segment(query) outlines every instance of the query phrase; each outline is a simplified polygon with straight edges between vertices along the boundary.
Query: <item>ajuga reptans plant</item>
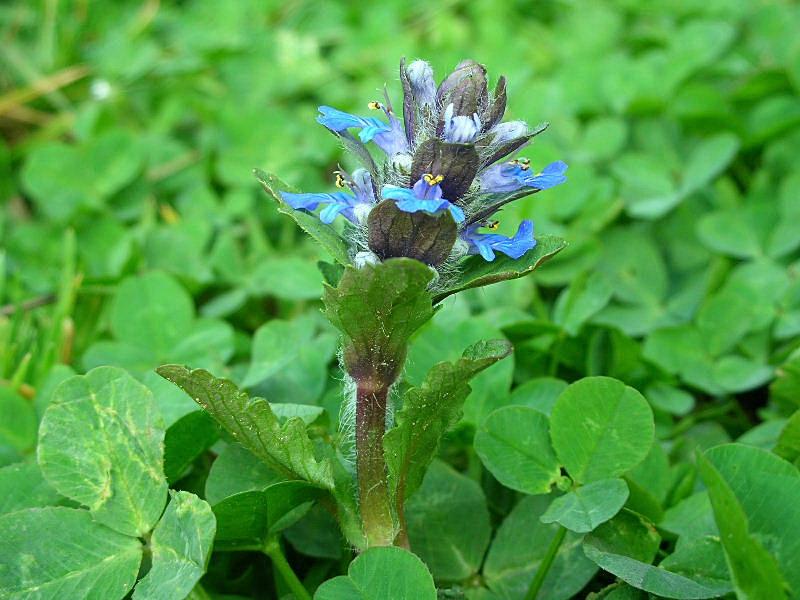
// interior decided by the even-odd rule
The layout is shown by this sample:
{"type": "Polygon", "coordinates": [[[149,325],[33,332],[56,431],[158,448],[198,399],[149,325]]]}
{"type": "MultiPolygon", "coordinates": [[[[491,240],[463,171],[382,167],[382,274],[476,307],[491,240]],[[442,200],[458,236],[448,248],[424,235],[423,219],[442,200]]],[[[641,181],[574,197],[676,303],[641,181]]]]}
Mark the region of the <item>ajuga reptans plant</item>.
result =
{"type": "Polygon", "coordinates": [[[358,549],[380,545],[408,545],[404,514],[405,500],[417,490],[445,431],[459,420],[471,377],[510,354],[511,346],[504,340],[485,341],[466,349],[459,361],[437,363],[420,386],[393,393],[404,365],[409,337],[432,317],[437,304],[449,294],[527,275],[565,245],[552,236],[535,237],[531,221],[522,221],[511,238],[497,233],[495,216],[506,204],[565,182],[566,163],[558,161],[537,169],[527,157],[513,156],[545,128],[532,129],[523,121],[503,121],[507,99],[506,80],[501,76],[490,95],[486,69],[473,60],[463,61],[437,85],[430,65],[419,60],[400,65],[403,102],[394,106],[389,97],[367,104],[378,116],[356,116],[328,106],[320,106],[317,121],[337,136],[359,167],[335,171],[336,192],[300,193],[273,176],[257,170],[256,176],[286,214],[322,245],[335,262],[319,264],[327,281],[323,298],[326,316],[342,334],[341,362],[346,375],[343,405],[355,414],[355,460],[346,459],[340,445],[310,439],[299,418],[280,424],[264,399],[249,399],[231,384],[202,372],[166,365],[159,372],[188,391],[244,445],[287,478],[302,480],[319,491],[318,501],[335,515],[347,540],[358,549]]]}

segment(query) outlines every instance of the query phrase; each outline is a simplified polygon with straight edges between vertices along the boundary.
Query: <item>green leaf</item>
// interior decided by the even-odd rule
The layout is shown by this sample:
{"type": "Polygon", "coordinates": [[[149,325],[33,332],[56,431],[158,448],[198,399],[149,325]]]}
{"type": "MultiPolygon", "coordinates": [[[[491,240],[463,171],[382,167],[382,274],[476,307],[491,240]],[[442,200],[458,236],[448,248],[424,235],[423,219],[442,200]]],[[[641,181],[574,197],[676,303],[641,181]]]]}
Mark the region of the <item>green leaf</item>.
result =
{"type": "Polygon", "coordinates": [[[316,216],[300,210],[296,210],[288,206],[282,199],[279,193],[281,189],[289,191],[290,187],[275,176],[256,169],[254,175],[264,189],[277,203],[279,212],[292,218],[300,228],[310,235],[338,262],[343,265],[350,265],[350,259],[346,242],[332,227],[321,222],[316,216]]]}
{"type": "Polygon", "coordinates": [[[219,438],[219,430],[213,419],[204,411],[196,410],[182,417],[167,429],[164,442],[164,472],[169,482],[173,483],[182,477],[194,460],[214,444],[219,438]]]}
{"type": "Polygon", "coordinates": [[[435,461],[427,473],[420,489],[407,503],[406,512],[411,549],[424,561],[437,581],[463,581],[477,573],[490,540],[491,530],[485,495],[476,482],[458,473],[443,462],[435,461]]]}
{"type": "Polygon", "coordinates": [[[706,535],[679,539],[673,552],[661,561],[660,566],[668,570],[685,576],[700,583],[715,586],[726,586],[733,589],[725,556],[719,535],[706,535]]]}
{"type": "Polygon", "coordinates": [[[695,401],[692,395],[682,389],[660,382],[656,382],[649,386],[645,392],[645,396],[656,409],[672,414],[680,416],[688,414],[694,407],[695,401]]]}
{"type": "Polygon", "coordinates": [[[83,376],[72,377],[61,384],[41,423],[38,459],[43,475],[58,492],[88,507],[97,521],[127,535],[140,536],[150,531],[162,512],[167,497],[167,483],[162,472],[164,431],[163,424],[150,391],[123,370],[112,367],[100,367],[83,376]]]}
{"type": "Polygon", "coordinates": [[[682,174],[681,193],[685,195],[691,194],[709,183],[726,169],[735,156],[740,146],[738,138],[730,133],[721,133],[716,135],[706,138],[694,148],[688,158],[685,169],[682,174]]]}
{"type": "Polygon", "coordinates": [[[206,410],[240,443],[271,468],[287,477],[304,479],[317,486],[328,489],[333,487],[331,467],[328,461],[317,462],[313,444],[309,438],[303,420],[297,417],[292,418],[282,425],[264,398],[250,398],[246,393],[242,392],[229,380],[217,378],[202,369],[191,370],[178,365],[166,365],[156,369],[160,375],[182,388],[206,410]]]}
{"type": "MultiPolygon", "coordinates": [[[[492,319],[485,315],[467,317],[469,313],[459,314],[454,310],[441,310],[413,336],[403,374],[404,379],[409,385],[420,386],[434,366],[444,360],[454,363],[461,359],[464,349],[487,339],[503,339],[503,333],[492,319]]],[[[471,391],[463,405],[464,415],[462,421],[476,426],[493,410],[507,404],[508,392],[513,379],[514,369],[514,356],[512,355],[477,374],[470,382],[471,391]]]]}
{"type": "Polygon", "coordinates": [[[314,596],[314,600],[436,600],[437,596],[432,577],[421,560],[408,551],[395,547],[375,547],[367,550],[357,557],[349,566],[347,576],[339,576],[327,581],[320,586],[314,596]]]}
{"type": "Polygon", "coordinates": [[[3,385],[0,389],[0,445],[7,444],[20,453],[30,450],[36,443],[37,417],[33,403],[28,401],[10,388],[3,385]]]}
{"type": "Polygon", "coordinates": [[[560,465],[552,448],[548,434],[549,420],[545,415],[533,408],[510,406],[495,410],[482,423],[475,436],[474,446],[476,452],[487,469],[506,487],[529,494],[547,494],[560,477],[560,465]]]}
{"type": "Polygon", "coordinates": [[[519,278],[530,274],[546,261],[566,247],[567,242],[554,236],[539,236],[536,247],[518,259],[513,259],[504,255],[498,255],[494,261],[489,262],[479,256],[473,256],[466,259],[459,264],[457,272],[452,279],[447,281],[438,289],[434,296],[434,304],[438,303],[448,296],[467,289],[480,287],[503,281],[519,278]]]}
{"type": "Polygon", "coordinates": [[[588,377],[580,380],[570,385],[557,400],[550,417],[550,433],[556,454],[572,478],[583,483],[619,476],[639,464],[648,454],[654,440],[654,424],[651,410],[647,402],[639,392],[619,381],[608,377],[588,377]]]}
{"type": "Polygon", "coordinates": [[[21,600],[31,598],[59,600],[70,598],[91,598],[112,600],[123,599],[135,583],[142,556],[142,546],[138,540],[110,529],[92,519],[89,511],[62,507],[26,509],[0,517],[0,587],[0,594],[6,600],[21,600]]]}
{"type": "Polygon", "coordinates": [[[433,271],[422,263],[412,259],[399,258],[387,260],[376,265],[367,265],[360,269],[347,268],[337,288],[326,286],[324,295],[325,313],[332,324],[344,334],[343,358],[345,367],[351,376],[358,380],[371,380],[385,386],[393,383],[403,365],[410,336],[432,316],[431,297],[426,288],[433,276],[433,271]]]}
{"type": "Polygon", "coordinates": [[[551,377],[539,377],[528,380],[514,389],[510,396],[509,403],[515,405],[529,406],[538,410],[549,417],[553,407],[559,395],[567,388],[568,384],[563,380],[551,377]]]}
{"type": "Polygon", "coordinates": [[[713,371],[714,367],[713,358],[706,347],[705,342],[698,329],[688,325],[674,326],[655,330],[646,339],[643,352],[645,358],[653,362],[667,372],[679,374],[682,379],[688,383],[710,393],[718,394],[722,392],[722,388],[715,378],[713,371]]]}
{"type": "Polygon", "coordinates": [[[679,600],[714,598],[728,593],[730,589],[727,584],[706,584],[698,582],[686,577],[623,555],[605,552],[590,544],[585,544],[584,549],[586,556],[600,567],[634,587],[656,595],[679,600]]]}
{"type": "Polygon", "coordinates": [[[45,481],[37,464],[33,463],[17,463],[0,468],[0,515],[28,508],[51,506],[61,504],[64,498],[45,481]]]}
{"type": "Polygon", "coordinates": [[[632,481],[652,496],[659,506],[665,502],[668,493],[672,484],[672,475],[670,468],[669,459],[660,442],[655,440],[644,460],[626,474],[626,480],[632,481]]]}
{"type": "Polygon", "coordinates": [[[707,535],[719,537],[719,531],[715,521],[713,511],[707,491],[701,491],[688,497],[665,511],[663,519],[659,523],[659,527],[664,530],[686,538],[703,536],[707,535]]]}
{"type": "Polygon", "coordinates": [[[333,515],[318,503],[313,506],[298,522],[285,529],[283,533],[287,540],[295,550],[308,556],[337,560],[341,558],[347,547],[337,522],[333,515]]]}
{"type": "Polygon", "coordinates": [[[611,168],[615,176],[620,180],[621,186],[620,194],[630,215],[638,218],[653,219],[665,214],[680,202],[681,197],[673,177],[664,161],[657,156],[643,153],[626,153],[616,159],[611,168]]]}
{"type": "Polygon", "coordinates": [[[794,409],[800,407],[800,350],[796,350],[780,367],[777,371],[776,376],[770,387],[770,393],[772,397],[794,409]]]}
{"type": "Polygon", "coordinates": [[[443,362],[434,366],[421,386],[412,388],[403,395],[402,407],[395,415],[395,427],[385,434],[383,442],[391,488],[401,501],[413,494],[422,482],[426,469],[435,456],[441,436],[461,418],[463,404],[470,391],[469,380],[480,372],[511,353],[513,347],[505,339],[476,343],[465,350],[461,359],[453,363],[443,362]]]}
{"type": "Polygon", "coordinates": [[[225,322],[211,319],[196,319],[192,297],[175,279],[164,273],[155,271],[139,276],[128,277],[117,287],[110,313],[111,328],[116,340],[96,342],[89,347],[83,358],[83,364],[89,368],[112,363],[136,372],[143,372],[169,361],[181,361],[208,368],[224,364],[233,352],[233,328],[225,322]]]}
{"type": "Polygon", "coordinates": [[[236,443],[227,445],[221,450],[211,466],[205,485],[205,498],[213,506],[228,497],[246,491],[260,491],[266,489],[269,485],[286,480],[270,469],[260,460],[248,450],[236,443]]]}
{"type": "Polygon", "coordinates": [[[774,452],[782,458],[797,465],[800,464],[800,409],[790,417],[781,430],[774,452]]]}
{"type": "Polygon", "coordinates": [[[244,387],[258,386],[257,390],[275,401],[288,401],[302,403],[314,403],[322,393],[329,378],[328,367],[336,352],[337,338],[329,326],[323,331],[318,331],[318,314],[314,319],[309,315],[289,321],[273,319],[257,329],[253,339],[251,363],[242,383],[244,387]]]}
{"type": "Polygon", "coordinates": [[[796,517],[795,507],[800,505],[800,472],[790,464],[767,451],[739,444],[725,444],[711,449],[697,459],[701,475],[707,486],[724,549],[735,586],[740,593],[753,597],[785,598],[782,581],[786,581],[792,590],[800,589],[800,522],[796,517]]]}
{"type": "Polygon", "coordinates": [[[580,276],[565,289],[556,301],[553,314],[553,321],[560,326],[571,336],[576,336],[584,323],[608,304],[615,290],[604,273],[596,272],[591,275],[580,276]]]}
{"type": "Polygon", "coordinates": [[[754,258],[762,255],[761,241],[758,235],[758,231],[754,229],[745,211],[741,208],[734,208],[720,210],[706,214],[697,224],[697,234],[700,240],[711,250],[737,258],[754,258]]]}
{"type": "Polygon", "coordinates": [[[253,338],[251,363],[242,383],[246,387],[256,384],[281,371],[288,365],[297,359],[304,346],[309,345],[314,336],[316,327],[312,319],[300,318],[290,321],[275,319],[271,320],[258,328],[253,338]]]}
{"type": "Polygon", "coordinates": [[[133,596],[134,600],[181,598],[188,595],[205,571],[214,538],[216,527],[215,518],[208,504],[188,491],[171,492],[170,501],[161,519],[153,531],[150,543],[152,558],[152,565],[146,576],[137,583],[133,596]]]}
{"type": "Polygon", "coordinates": [[[143,161],[143,147],[133,133],[120,129],[112,129],[78,146],[72,146],[56,142],[47,143],[34,148],[30,153],[21,174],[23,185],[40,209],[51,218],[57,220],[68,220],[80,208],[100,208],[108,197],[130,182],[141,168],[143,161]]]}
{"type": "Polygon", "coordinates": [[[249,276],[247,283],[248,289],[252,295],[262,296],[266,295],[288,300],[316,300],[321,297],[323,278],[316,265],[313,261],[285,256],[263,259],[249,276]]]}
{"type": "MultiPolygon", "coordinates": [[[[559,527],[555,525],[541,523],[540,518],[552,499],[546,496],[524,497],[505,519],[497,531],[483,567],[484,579],[489,588],[501,598],[523,598],[527,591],[559,527]]],[[[568,532],[559,548],[554,561],[544,581],[539,597],[551,600],[566,600],[575,596],[592,578],[597,570],[596,566],[584,556],[581,546],[582,536],[568,532]]]]}
{"type": "Polygon", "coordinates": [[[216,548],[222,550],[262,549],[271,536],[292,525],[306,514],[321,493],[320,489],[306,482],[297,480],[280,482],[266,486],[263,490],[247,491],[231,495],[212,506],[217,522],[216,548]]]}
{"type": "Polygon", "coordinates": [[[583,538],[584,543],[593,545],[604,552],[616,554],[622,554],[628,557],[648,564],[652,562],[658,552],[661,538],[655,528],[645,517],[628,508],[624,508],[615,517],[601,525],[590,534],[583,538]]]}
{"type": "Polygon", "coordinates": [[[165,355],[189,333],[194,317],[194,309],[191,297],[179,283],[171,277],[161,272],[156,271],[140,276],[127,278],[119,286],[112,306],[110,319],[113,332],[117,339],[139,347],[151,348],[156,355],[165,355]]]}
{"type": "Polygon", "coordinates": [[[640,590],[632,587],[621,581],[618,581],[600,590],[595,596],[592,596],[592,600],[648,600],[649,596],[640,590]]]}
{"type": "Polygon", "coordinates": [[[555,499],[541,518],[543,523],[558,523],[570,530],[579,533],[586,533],[591,531],[616,515],[623,506],[628,497],[628,487],[623,479],[605,479],[595,481],[571,491],[564,495],[555,499]]]}

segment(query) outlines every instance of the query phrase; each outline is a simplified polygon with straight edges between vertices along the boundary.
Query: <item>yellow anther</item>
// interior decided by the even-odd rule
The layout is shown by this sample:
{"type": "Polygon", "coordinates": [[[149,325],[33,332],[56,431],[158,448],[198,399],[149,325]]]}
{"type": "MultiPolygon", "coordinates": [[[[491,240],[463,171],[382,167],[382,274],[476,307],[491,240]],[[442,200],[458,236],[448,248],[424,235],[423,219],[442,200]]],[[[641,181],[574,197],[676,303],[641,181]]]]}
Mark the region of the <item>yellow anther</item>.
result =
{"type": "Polygon", "coordinates": [[[347,183],[347,182],[339,171],[335,171],[336,178],[335,183],[335,184],[337,188],[342,188],[346,187],[347,183]]]}
{"type": "Polygon", "coordinates": [[[510,164],[519,166],[522,170],[528,170],[530,167],[530,159],[522,157],[520,158],[511,160],[509,163],[510,164]]]}
{"type": "Polygon", "coordinates": [[[430,186],[436,185],[443,181],[444,177],[443,175],[434,175],[429,173],[423,175],[424,182],[430,186]]]}
{"type": "Polygon", "coordinates": [[[368,108],[371,110],[379,110],[383,108],[383,106],[380,102],[376,101],[372,101],[368,103],[368,108]]]}
{"type": "Polygon", "coordinates": [[[486,227],[491,230],[495,230],[498,229],[500,222],[497,220],[491,220],[493,221],[489,221],[486,223],[486,227]]]}

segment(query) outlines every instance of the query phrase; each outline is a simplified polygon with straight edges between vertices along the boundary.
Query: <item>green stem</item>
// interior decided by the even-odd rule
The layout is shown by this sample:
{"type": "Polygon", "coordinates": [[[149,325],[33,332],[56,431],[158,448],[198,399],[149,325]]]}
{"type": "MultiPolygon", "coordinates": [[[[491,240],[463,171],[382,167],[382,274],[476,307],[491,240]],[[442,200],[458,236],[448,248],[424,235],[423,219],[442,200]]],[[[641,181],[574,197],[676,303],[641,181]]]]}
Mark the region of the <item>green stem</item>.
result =
{"type": "Polygon", "coordinates": [[[391,512],[383,444],[388,394],[388,385],[374,385],[369,382],[358,382],[356,401],[356,465],[359,493],[359,506],[364,532],[369,546],[385,546],[392,545],[394,537],[394,525],[391,512]]]}
{"type": "Polygon", "coordinates": [[[277,537],[270,537],[265,544],[262,551],[271,559],[273,566],[278,572],[297,600],[312,600],[311,595],[294,572],[284,555],[277,537]]]}
{"type": "Polygon", "coordinates": [[[560,526],[551,542],[530,586],[524,600],[535,600],[541,588],[568,530],[562,526],[560,526]]]}

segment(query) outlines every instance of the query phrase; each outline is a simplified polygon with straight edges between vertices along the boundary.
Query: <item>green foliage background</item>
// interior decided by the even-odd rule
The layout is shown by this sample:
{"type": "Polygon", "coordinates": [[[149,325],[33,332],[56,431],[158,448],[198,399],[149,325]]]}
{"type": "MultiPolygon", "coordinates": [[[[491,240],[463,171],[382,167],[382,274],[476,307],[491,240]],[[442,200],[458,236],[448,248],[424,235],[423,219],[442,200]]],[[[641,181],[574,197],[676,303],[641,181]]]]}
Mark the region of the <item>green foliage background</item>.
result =
{"type": "MultiPolygon", "coordinates": [[[[505,584],[501,549],[486,553],[490,534],[508,517],[541,529],[542,498],[522,500],[483,469],[470,441],[492,411],[512,403],[548,411],[567,383],[585,376],[610,375],[641,391],[655,413],[659,467],[628,477],[641,489],[638,510],[655,522],[702,486],[695,477],[694,452],[732,440],[776,452],[796,465],[800,454],[800,427],[785,424],[800,406],[800,32],[800,6],[788,0],[545,1],[341,2],[17,0],[0,7],[0,466],[34,458],[37,426],[59,381],[103,364],[125,367],[152,390],[167,427],[167,477],[174,487],[202,493],[211,454],[227,452],[213,428],[195,452],[170,458],[170,430],[198,407],[151,372],[160,363],[183,363],[225,376],[272,401],[320,406],[332,430],[339,416],[340,386],[335,333],[320,314],[322,278],[315,261],[326,258],[263,193],[250,171],[263,167],[304,191],[329,190],[342,153],[333,137],[313,121],[320,103],[362,114],[385,81],[393,98],[399,98],[398,63],[401,56],[430,60],[439,77],[466,56],[509,78],[509,117],[551,125],[524,153],[538,167],[560,158],[570,164],[568,184],[516,203],[501,215],[501,232],[510,233],[521,218],[533,218],[537,234],[560,235],[570,246],[532,276],[452,297],[412,343],[404,381],[418,386],[433,363],[455,359],[474,341],[505,336],[515,344],[515,355],[477,376],[461,422],[440,453],[457,471],[481,535],[463,539],[443,526],[442,535],[469,557],[457,565],[426,539],[419,552],[437,581],[473,589],[474,598],[516,597],[516,583],[505,584]]],[[[314,512],[288,533],[292,563],[319,580],[345,570],[348,560],[325,516],[314,512]]],[[[260,576],[251,563],[228,556],[212,561],[209,588],[245,595],[260,576]]],[[[425,517],[419,495],[420,516],[411,516],[412,547],[442,514],[425,517]]],[[[456,474],[439,462],[430,476],[444,481],[456,474]]],[[[533,548],[525,567],[537,562],[545,550],[533,548]]],[[[419,493],[436,495],[436,487],[426,480],[419,493]]]]}

